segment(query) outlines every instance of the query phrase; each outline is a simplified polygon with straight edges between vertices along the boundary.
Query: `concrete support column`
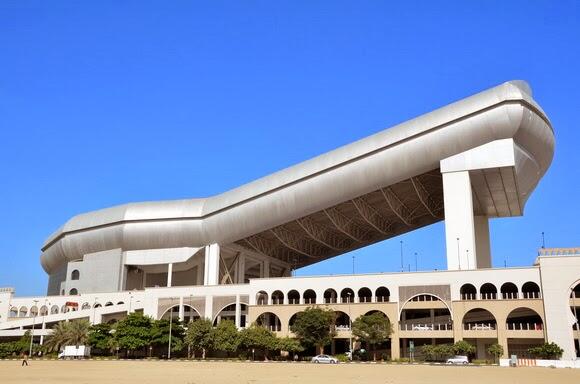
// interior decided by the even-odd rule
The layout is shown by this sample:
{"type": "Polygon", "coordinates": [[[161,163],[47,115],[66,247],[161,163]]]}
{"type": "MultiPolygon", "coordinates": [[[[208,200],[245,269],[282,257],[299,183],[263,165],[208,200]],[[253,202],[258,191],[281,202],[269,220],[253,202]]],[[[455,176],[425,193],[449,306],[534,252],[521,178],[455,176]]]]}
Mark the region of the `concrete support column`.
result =
{"type": "Polygon", "coordinates": [[[219,281],[219,267],[220,249],[219,244],[214,243],[209,245],[205,247],[205,264],[204,285],[218,285],[219,281]]]}
{"type": "Polygon", "coordinates": [[[209,296],[209,295],[205,297],[205,311],[204,311],[206,319],[213,320],[213,296],[209,296]]]}
{"type": "Polygon", "coordinates": [[[245,278],[245,256],[243,253],[238,256],[237,266],[236,283],[239,284],[244,284],[245,278]]]}
{"type": "Polygon", "coordinates": [[[491,252],[489,228],[489,219],[485,216],[475,216],[474,219],[475,241],[476,250],[475,251],[475,255],[470,255],[472,258],[471,265],[475,264],[477,268],[491,268],[491,252]],[[478,258],[475,258],[476,254],[478,258]]]}
{"type": "Polygon", "coordinates": [[[391,336],[390,340],[391,342],[391,360],[395,360],[400,358],[400,340],[397,332],[394,332],[391,336]]]}
{"type": "Polygon", "coordinates": [[[173,268],[173,264],[171,263],[168,264],[167,281],[167,287],[171,287],[172,285],[172,280],[173,268]]]}
{"type": "Polygon", "coordinates": [[[270,261],[268,260],[264,260],[262,264],[262,277],[265,278],[269,278],[270,276],[270,261]]]}
{"type": "Polygon", "coordinates": [[[179,320],[183,321],[184,319],[184,301],[183,297],[179,297],[179,320]]]}
{"type": "Polygon", "coordinates": [[[459,171],[455,172],[443,173],[444,204],[445,208],[445,220],[446,242],[447,264],[449,270],[466,269],[476,269],[475,262],[468,259],[477,259],[475,244],[475,233],[472,194],[469,171],[459,171]]]}
{"type": "Polygon", "coordinates": [[[197,268],[196,273],[196,280],[195,285],[203,285],[203,266],[201,261],[200,261],[196,268],[197,268]]]}
{"type": "Polygon", "coordinates": [[[236,295],[235,310],[235,324],[238,329],[241,328],[241,314],[240,295],[238,294],[236,295]]]}

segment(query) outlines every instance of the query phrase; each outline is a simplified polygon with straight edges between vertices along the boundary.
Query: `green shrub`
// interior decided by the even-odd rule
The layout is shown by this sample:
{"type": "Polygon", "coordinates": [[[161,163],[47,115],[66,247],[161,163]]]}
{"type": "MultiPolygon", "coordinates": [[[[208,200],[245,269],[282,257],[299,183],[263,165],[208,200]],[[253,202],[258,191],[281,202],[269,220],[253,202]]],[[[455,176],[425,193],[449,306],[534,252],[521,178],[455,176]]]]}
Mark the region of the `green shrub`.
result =
{"type": "Polygon", "coordinates": [[[349,358],[345,355],[347,354],[340,354],[335,356],[339,361],[340,362],[348,362],[349,360],[349,358]]]}
{"type": "Polygon", "coordinates": [[[551,342],[552,343],[545,343],[542,345],[537,347],[533,347],[528,349],[528,353],[537,358],[550,360],[553,359],[559,359],[563,353],[563,349],[555,343],[551,342]]]}

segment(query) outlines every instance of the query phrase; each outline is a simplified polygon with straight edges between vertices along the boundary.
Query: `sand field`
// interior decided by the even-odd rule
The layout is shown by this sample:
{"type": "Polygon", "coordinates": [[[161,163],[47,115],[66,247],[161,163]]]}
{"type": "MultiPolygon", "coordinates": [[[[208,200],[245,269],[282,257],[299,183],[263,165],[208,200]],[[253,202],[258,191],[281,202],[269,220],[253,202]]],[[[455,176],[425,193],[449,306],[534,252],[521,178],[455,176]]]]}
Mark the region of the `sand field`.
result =
{"type": "Polygon", "coordinates": [[[21,361],[0,361],[0,383],[4,384],[13,383],[74,384],[107,383],[145,384],[153,383],[172,384],[287,383],[306,384],[379,383],[388,384],[441,383],[458,384],[484,383],[488,384],[503,383],[524,383],[528,384],[543,383],[580,383],[580,370],[531,367],[507,368],[500,367],[404,365],[366,364],[319,365],[304,363],[258,363],[236,362],[138,361],[94,361],[30,361],[30,367],[21,367],[21,361]]]}

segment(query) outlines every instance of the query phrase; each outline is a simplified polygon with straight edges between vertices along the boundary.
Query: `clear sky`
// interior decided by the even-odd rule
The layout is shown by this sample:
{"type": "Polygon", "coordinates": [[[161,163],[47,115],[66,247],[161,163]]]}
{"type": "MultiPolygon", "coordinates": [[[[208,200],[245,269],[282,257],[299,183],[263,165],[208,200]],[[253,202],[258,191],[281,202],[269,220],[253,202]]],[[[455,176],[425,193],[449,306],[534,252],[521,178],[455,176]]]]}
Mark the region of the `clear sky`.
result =
{"type": "MultiPolygon", "coordinates": [[[[47,278],[38,261],[43,240],[74,214],[134,201],[203,197],[216,194],[307,159],[510,79],[525,79],[532,85],[535,98],[549,115],[556,133],[556,152],[553,164],[528,202],[525,216],[491,221],[493,262],[497,266],[531,265],[545,231],[547,246],[580,246],[580,159],[579,155],[580,69],[580,1],[393,2],[389,1],[169,1],[1,1],[0,6],[0,286],[15,286],[18,296],[45,293],[47,278]]],[[[356,273],[399,270],[399,241],[403,239],[405,263],[414,268],[414,252],[418,253],[418,269],[445,268],[444,226],[440,223],[301,270],[299,274],[351,273],[354,254],[356,273]]]]}

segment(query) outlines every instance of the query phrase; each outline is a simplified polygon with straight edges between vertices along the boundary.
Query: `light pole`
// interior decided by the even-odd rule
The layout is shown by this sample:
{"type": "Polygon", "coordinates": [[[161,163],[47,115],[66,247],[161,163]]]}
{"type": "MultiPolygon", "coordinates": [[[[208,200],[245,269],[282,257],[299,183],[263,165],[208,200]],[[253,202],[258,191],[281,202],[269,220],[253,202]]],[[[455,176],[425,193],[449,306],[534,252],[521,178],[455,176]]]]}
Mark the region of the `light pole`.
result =
{"type": "Polygon", "coordinates": [[[468,271],[470,267],[469,256],[469,251],[470,250],[466,249],[466,252],[467,266],[468,271]]]}
{"type": "Polygon", "coordinates": [[[128,314],[132,313],[131,312],[132,306],[132,292],[129,292],[130,299],[129,302],[129,307],[128,314]]]}
{"type": "Polygon", "coordinates": [[[168,360],[172,359],[171,358],[171,349],[172,329],[172,322],[173,302],[173,298],[171,298],[170,308],[169,313],[170,319],[169,328],[169,332],[168,351],[168,360]]]}
{"type": "Polygon", "coordinates": [[[542,249],[546,248],[545,247],[545,234],[542,230],[541,234],[542,238],[542,249]]]}
{"type": "Polygon", "coordinates": [[[353,254],[352,259],[352,273],[354,276],[355,272],[355,257],[353,254]]]}
{"type": "Polygon", "coordinates": [[[401,267],[401,272],[405,271],[404,270],[403,253],[403,242],[401,239],[400,244],[400,251],[401,267]]]}
{"type": "MultiPolygon", "coordinates": [[[[42,314],[42,329],[44,332],[45,328],[45,316],[48,314],[49,308],[51,305],[51,303],[49,301],[47,304],[47,299],[45,299],[44,302],[45,311],[42,314]]],[[[40,338],[40,345],[43,345],[44,337],[44,335],[41,335],[40,338]]]]}
{"type": "Polygon", "coordinates": [[[461,269],[460,253],[459,238],[459,237],[456,238],[457,242],[457,247],[458,263],[458,269],[461,269]]]}
{"type": "Polygon", "coordinates": [[[96,302],[98,298],[99,297],[94,297],[93,310],[93,325],[97,324],[96,323],[95,319],[96,313],[96,302]]]}
{"type": "MultiPolygon", "coordinates": [[[[37,313],[36,311],[33,315],[33,319],[31,335],[29,351],[29,356],[32,357],[32,351],[34,334],[35,320],[37,313]]],[[[33,300],[34,304],[34,305],[37,309],[38,312],[37,302],[38,303],[39,301],[37,300],[33,300]]]]}
{"type": "Polygon", "coordinates": [[[416,252],[414,253],[415,261],[415,270],[417,273],[418,269],[418,261],[417,263],[418,258],[417,257],[418,253],[416,252]]]}
{"type": "Polygon", "coordinates": [[[352,360],[353,351],[352,338],[352,328],[351,309],[351,292],[347,292],[348,307],[349,317],[349,332],[350,330],[349,337],[349,343],[350,355],[349,359],[352,360]]]}

